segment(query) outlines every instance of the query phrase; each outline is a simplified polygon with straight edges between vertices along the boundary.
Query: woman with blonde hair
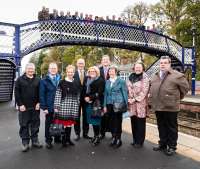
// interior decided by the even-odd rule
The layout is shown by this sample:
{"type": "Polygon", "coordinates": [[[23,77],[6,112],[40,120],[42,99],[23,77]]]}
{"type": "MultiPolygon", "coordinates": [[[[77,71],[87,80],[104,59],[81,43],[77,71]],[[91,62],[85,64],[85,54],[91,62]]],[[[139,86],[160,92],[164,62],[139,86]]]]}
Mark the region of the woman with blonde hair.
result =
{"type": "Polygon", "coordinates": [[[60,82],[57,89],[54,104],[55,118],[54,123],[63,124],[65,131],[64,135],[62,137],[62,144],[64,147],[68,144],[73,146],[74,144],[71,140],[70,138],[71,134],[71,126],[75,124],[77,119],[78,119],[79,109],[80,95],[78,82],[73,78],[75,70],[75,67],[71,65],[70,65],[66,67],[66,77],[62,80],[60,82]]]}
{"type": "Polygon", "coordinates": [[[88,69],[88,74],[86,86],[85,91],[86,110],[87,114],[87,121],[88,123],[93,125],[93,128],[94,136],[91,140],[92,145],[96,146],[97,145],[100,143],[100,130],[101,118],[101,114],[103,107],[103,96],[105,83],[103,79],[100,76],[100,72],[98,67],[94,66],[88,69]]]}

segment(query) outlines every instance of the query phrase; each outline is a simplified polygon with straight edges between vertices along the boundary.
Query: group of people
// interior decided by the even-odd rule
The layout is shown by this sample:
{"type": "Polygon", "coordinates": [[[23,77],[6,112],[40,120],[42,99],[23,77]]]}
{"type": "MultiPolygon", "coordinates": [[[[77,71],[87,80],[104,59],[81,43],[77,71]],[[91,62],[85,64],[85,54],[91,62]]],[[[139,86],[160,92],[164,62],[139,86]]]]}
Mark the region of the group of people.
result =
{"type": "Polygon", "coordinates": [[[123,114],[128,111],[131,119],[132,135],[133,139],[131,145],[137,148],[142,148],[144,143],[145,138],[146,118],[150,109],[156,113],[159,135],[160,140],[158,146],[153,148],[154,151],[162,151],[167,155],[173,155],[176,150],[178,135],[178,131],[177,116],[180,109],[179,107],[180,101],[190,89],[187,81],[183,74],[176,71],[171,68],[171,60],[167,55],[160,58],[160,71],[155,74],[151,82],[145,72],[145,67],[143,63],[139,62],[135,63],[133,67],[133,71],[126,82],[118,76],[118,68],[110,63],[110,59],[108,55],[102,56],[101,67],[93,66],[85,70],[85,61],[81,58],[77,60],[77,68],[72,65],[67,65],[65,77],[62,80],[58,72],[58,68],[56,63],[50,63],[47,76],[40,80],[35,74],[35,66],[32,62],[27,64],[25,70],[25,74],[17,79],[15,87],[15,96],[16,102],[19,108],[19,119],[20,129],[19,133],[22,141],[22,151],[25,152],[29,150],[29,144],[32,140],[32,146],[38,148],[42,147],[38,139],[38,135],[40,123],[40,109],[45,115],[45,137],[46,147],[49,149],[53,147],[53,139],[55,143],[62,143],[63,147],[75,145],[71,138],[71,129],[73,125],[77,141],[81,139],[81,128],[83,138],[88,139],[93,146],[96,146],[102,142],[107,132],[111,133],[112,139],[109,146],[114,148],[118,148],[123,144],[121,139],[123,114]],[[64,126],[64,132],[61,137],[52,137],[49,133],[49,128],[52,123],[56,124],[60,124],[64,126]],[[90,123],[93,128],[93,137],[88,136],[90,123]]]}
{"type": "Polygon", "coordinates": [[[118,17],[115,16],[117,15],[112,15],[112,17],[106,16],[106,17],[105,20],[103,16],[93,16],[92,14],[88,14],[86,13],[85,15],[82,13],[79,14],[77,11],[73,14],[71,14],[69,10],[68,12],[67,10],[66,15],[64,11],[57,12],[59,11],[55,9],[54,8],[52,13],[50,13],[49,8],[43,7],[42,6],[42,10],[38,12],[38,20],[40,21],[52,19],[75,19],[79,20],[94,21],[110,23],[119,24],[130,25],[140,27],[144,29],[145,28],[144,26],[132,21],[129,21],[124,18],[118,17]]]}

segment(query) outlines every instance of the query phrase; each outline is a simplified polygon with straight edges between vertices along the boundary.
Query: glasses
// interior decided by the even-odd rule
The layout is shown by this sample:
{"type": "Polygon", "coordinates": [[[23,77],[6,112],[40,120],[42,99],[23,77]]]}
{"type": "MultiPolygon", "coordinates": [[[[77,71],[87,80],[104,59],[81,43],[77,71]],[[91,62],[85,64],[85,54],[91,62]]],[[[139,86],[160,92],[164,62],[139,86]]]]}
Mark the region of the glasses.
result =
{"type": "Polygon", "coordinates": [[[89,73],[93,72],[94,73],[95,72],[96,74],[96,71],[89,71],[89,73]]]}

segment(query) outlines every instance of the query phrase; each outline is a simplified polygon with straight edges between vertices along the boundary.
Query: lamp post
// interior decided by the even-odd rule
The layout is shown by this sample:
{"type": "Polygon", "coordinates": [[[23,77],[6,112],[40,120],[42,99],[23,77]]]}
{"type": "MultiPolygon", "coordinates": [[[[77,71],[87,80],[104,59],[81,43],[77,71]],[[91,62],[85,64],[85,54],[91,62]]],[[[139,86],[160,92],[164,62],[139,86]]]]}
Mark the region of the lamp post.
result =
{"type": "Polygon", "coordinates": [[[193,47],[192,54],[192,94],[194,97],[195,93],[195,86],[196,78],[195,80],[196,70],[196,40],[195,42],[196,38],[196,30],[197,30],[194,22],[193,21],[191,29],[193,38],[193,42],[192,47],[193,47]]]}

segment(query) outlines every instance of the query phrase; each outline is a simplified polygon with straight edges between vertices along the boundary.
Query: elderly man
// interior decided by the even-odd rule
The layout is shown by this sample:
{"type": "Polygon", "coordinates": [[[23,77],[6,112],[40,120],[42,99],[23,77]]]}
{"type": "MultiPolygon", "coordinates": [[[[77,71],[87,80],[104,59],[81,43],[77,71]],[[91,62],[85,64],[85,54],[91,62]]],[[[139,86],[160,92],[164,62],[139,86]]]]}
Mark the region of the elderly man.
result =
{"type": "Polygon", "coordinates": [[[40,148],[43,146],[39,143],[38,136],[40,124],[40,114],[39,93],[39,85],[40,79],[35,76],[35,65],[32,63],[28,63],[25,68],[25,73],[17,79],[15,87],[15,98],[17,105],[19,109],[19,121],[20,129],[19,133],[22,140],[22,151],[26,153],[29,149],[29,145],[30,139],[32,142],[32,146],[35,147],[40,148]]]}
{"type": "Polygon", "coordinates": [[[83,138],[90,139],[90,137],[88,135],[89,128],[89,124],[87,122],[87,116],[85,111],[85,107],[84,94],[83,90],[86,85],[86,77],[85,64],[85,60],[81,58],[77,60],[77,70],[76,70],[74,75],[74,79],[78,81],[80,88],[80,94],[81,92],[80,99],[79,114],[79,118],[75,125],[74,124],[74,128],[76,136],[75,140],[77,141],[80,139],[81,125],[80,127],[81,111],[82,113],[82,122],[83,138]]]}
{"type": "Polygon", "coordinates": [[[171,59],[167,56],[162,56],[160,60],[160,71],[154,75],[151,82],[150,91],[150,96],[149,98],[150,106],[155,113],[156,115],[159,134],[159,138],[160,138],[158,147],[154,147],[153,150],[156,151],[163,151],[166,155],[170,156],[174,154],[175,154],[177,144],[178,134],[178,130],[177,117],[178,113],[180,110],[180,100],[184,98],[189,89],[189,85],[188,82],[183,74],[172,69],[171,66],[171,59]]]}
{"type": "MultiPolygon", "coordinates": [[[[58,68],[56,63],[53,62],[49,64],[48,72],[47,76],[42,79],[40,83],[40,106],[43,111],[45,114],[45,138],[46,146],[48,149],[52,148],[52,138],[49,133],[49,129],[51,124],[53,120],[54,110],[54,102],[56,90],[58,85],[61,78],[59,74],[58,73],[58,68]]],[[[54,137],[54,142],[59,142],[59,137],[55,138],[54,137]]]]}

